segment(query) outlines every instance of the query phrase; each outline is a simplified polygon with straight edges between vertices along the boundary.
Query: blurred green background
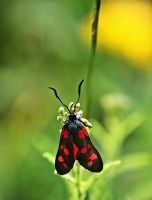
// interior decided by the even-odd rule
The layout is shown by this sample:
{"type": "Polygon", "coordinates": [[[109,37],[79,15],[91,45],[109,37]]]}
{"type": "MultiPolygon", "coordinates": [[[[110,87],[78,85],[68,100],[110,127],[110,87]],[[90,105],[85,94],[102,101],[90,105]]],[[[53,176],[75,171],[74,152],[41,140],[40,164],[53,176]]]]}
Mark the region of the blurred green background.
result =
{"type": "MultiPolygon", "coordinates": [[[[48,87],[52,86],[56,88],[63,101],[67,104],[77,98],[77,85],[82,78],[86,79],[90,49],[90,17],[94,2],[90,0],[81,1],[61,0],[45,0],[41,1],[31,0],[24,1],[14,0],[1,0],[0,5],[0,129],[0,200],[38,200],[42,199],[49,200],[53,199],[62,200],[69,198],[68,188],[63,179],[54,174],[54,166],[41,156],[45,152],[49,152],[55,156],[59,140],[59,130],[62,126],[56,119],[60,104],[48,87]]],[[[92,97],[91,116],[90,122],[94,124],[91,134],[91,138],[98,148],[103,157],[104,163],[115,160],[121,160],[119,168],[108,174],[90,189],[88,199],[122,200],[152,200],[152,162],[151,158],[152,152],[152,108],[151,104],[152,100],[152,28],[151,24],[152,16],[152,1],[111,1],[105,0],[102,5],[99,31],[98,48],[92,76],[92,88],[91,93],[92,97]],[[97,190],[99,194],[95,197],[97,190]]],[[[81,109],[85,108],[85,82],[84,82],[81,99],[81,109]]]]}

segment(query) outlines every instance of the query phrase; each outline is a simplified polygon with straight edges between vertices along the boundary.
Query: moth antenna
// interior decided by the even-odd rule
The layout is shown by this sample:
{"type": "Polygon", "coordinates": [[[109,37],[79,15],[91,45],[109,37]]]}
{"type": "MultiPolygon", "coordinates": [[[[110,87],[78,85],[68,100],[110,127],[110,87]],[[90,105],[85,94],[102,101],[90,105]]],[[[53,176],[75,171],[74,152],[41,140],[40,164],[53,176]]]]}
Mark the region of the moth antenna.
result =
{"type": "Polygon", "coordinates": [[[54,88],[50,87],[48,87],[48,88],[53,90],[56,97],[61,103],[62,105],[66,107],[69,112],[70,112],[70,111],[67,105],[65,105],[59,97],[56,90],[54,88]]]}
{"type": "Polygon", "coordinates": [[[71,111],[74,104],[73,102],[70,107],[70,111],[71,111]]]}
{"type": "Polygon", "coordinates": [[[75,110],[76,109],[76,105],[79,101],[80,100],[81,88],[82,84],[84,81],[84,79],[79,83],[78,88],[78,98],[75,104],[74,109],[75,110]]]}

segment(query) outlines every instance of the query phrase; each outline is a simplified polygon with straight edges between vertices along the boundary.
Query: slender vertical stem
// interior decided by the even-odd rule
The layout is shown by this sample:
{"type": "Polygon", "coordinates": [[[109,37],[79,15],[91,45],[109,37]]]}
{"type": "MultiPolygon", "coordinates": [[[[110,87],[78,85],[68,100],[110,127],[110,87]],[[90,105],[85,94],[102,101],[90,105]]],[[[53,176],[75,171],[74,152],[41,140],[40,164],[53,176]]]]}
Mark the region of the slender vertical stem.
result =
{"type": "Polygon", "coordinates": [[[77,179],[78,191],[78,199],[81,200],[82,200],[81,187],[80,185],[81,179],[80,164],[79,166],[78,164],[77,169],[77,177],[78,181],[77,179]]]}
{"type": "Polygon", "coordinates": [[[93,67],[94,61],[96,50],[97,38],[98,26],[99,16],[101,0],[95,0],[95,7],[93,19],[92,24],[92,29],[91,33],[92,31],[91,42],[91,50],[89,63],[87,76],[86,85],[86,111],[85,109],[86,113],[86,118],[89,118],[90,117],[91,101],[91,83],[92,79],[91,81],[93,71],[93,67]]]}
{"type": "Polygon", "coordinates": [[[82,179],[81,175],[82,175],[80,166],[77,162],[76,164],[76,181],[77,195],[77,199],[79,200],[83,200],[83,194],[81,190],[82,189],[81,186],[81,181],[82,181],[81,177],[82,179]]]}
{"type": "MultiPolygon", "coordinates": [[[[93,67],[94,61],[96,50],[97,38],[98,24],[100,8],[101,0],[95,0],[95,9],[92,24],[92,33],[91,46],[91,50],[89,63],[87,76],[86,85],[86,118],[89,118],[90,114],[91,102],[91,96],[90,92],[91,86],[91,80],[93,71],[93,67]]],[[[78,200],[82,200],[84,196],[81,191],[81,186],[80,184],[82,180],[81,179],[81,170],[79,165],[77,165],[77,186],[78,200]]]]}

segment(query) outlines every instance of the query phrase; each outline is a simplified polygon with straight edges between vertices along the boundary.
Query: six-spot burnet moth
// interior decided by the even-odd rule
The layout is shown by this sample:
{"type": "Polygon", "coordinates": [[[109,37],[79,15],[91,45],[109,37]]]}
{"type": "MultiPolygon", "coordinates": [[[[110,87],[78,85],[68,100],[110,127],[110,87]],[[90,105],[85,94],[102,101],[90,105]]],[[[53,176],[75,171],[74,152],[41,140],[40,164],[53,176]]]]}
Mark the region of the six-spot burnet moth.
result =
{"type": "Polygon", "coordinates": [[[79,160],[78,161],[83,167],[92,172],[98,172],[102,171],[103,167],[103,162],[101,157],[99,153],[92,143],[89,137],[89,135],[85,127],[92,128],[92,126],[88,121],[83,119],[82,116],[82,111],[78,111],[78,107],[80,107],[80,103],[78,103],[80,99],[81,86],[84,80],[83,80],[79,83],[78,88],[78,98],[76,102],[77,103],[72,103],[69,107],[62,102],[58,95],[56,90],[54,88],[50,87],[49,88],[53,90],[57,99],[61,102],[63,106],[65,106],[69,113],[65,112],[64,113],[64,108],[62,106],[59,110],[60,116],[57,118],[63,123],[63,127],[61,131],[60,141],[56,157],[55,163],[55,167],[58,174],[63,175],[69,172],[73,167],[75,160],[79,160]]]}

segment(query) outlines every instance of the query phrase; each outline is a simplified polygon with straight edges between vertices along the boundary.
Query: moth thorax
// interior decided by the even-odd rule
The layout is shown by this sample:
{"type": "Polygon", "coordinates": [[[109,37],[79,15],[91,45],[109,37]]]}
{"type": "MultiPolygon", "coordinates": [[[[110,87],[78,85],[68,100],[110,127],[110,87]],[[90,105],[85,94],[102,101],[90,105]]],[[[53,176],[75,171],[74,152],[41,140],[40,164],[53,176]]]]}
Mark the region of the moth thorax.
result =
{"type": "Polygon", "coordinates": [[[69,115],[69,120],[71,121],[76,120],[76,114],[73,113],[69,115]]]}

